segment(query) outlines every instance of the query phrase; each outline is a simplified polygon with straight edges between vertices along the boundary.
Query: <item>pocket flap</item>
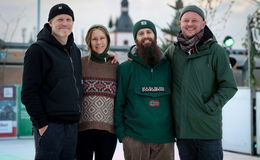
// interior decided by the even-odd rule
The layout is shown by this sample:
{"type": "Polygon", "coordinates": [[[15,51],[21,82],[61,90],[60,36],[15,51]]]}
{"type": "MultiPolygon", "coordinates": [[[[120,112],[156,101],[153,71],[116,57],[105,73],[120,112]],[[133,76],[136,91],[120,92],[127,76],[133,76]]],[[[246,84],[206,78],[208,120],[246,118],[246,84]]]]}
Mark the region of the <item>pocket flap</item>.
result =
{"type": "Polygon", "coordinates": [[[168,95],[172,94],[171,93],[170,89],[169,87],[161,86],[140,86],[135,88],[135,93],[138,95],[145,96],[154,97],[158,97],[168,95]]]}

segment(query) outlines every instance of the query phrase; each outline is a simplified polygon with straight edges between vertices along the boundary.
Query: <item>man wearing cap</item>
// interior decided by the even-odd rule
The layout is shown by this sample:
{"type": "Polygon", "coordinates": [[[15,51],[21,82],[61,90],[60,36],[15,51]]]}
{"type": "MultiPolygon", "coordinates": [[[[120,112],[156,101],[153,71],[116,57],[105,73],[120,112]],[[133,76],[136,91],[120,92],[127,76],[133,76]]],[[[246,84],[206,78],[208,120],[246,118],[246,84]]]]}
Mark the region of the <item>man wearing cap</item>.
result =
{"type": "Polygon", "coordinates": [[[133,60],[120,64],[118,71],[118,82],[114,114],[115,118],[115,130],[120,142],[123,142],[124,155],[126,160],[170,160],[174,159],[173,141],[174,143],[173,123],[171,115],[170,99],[171,89],[171,70],[168,62],[157,45],[156,39],[157,41],[156,29],[153,23],[148,20],[140,20],[133,26],[133,36],[137,45],[132,46],[127,56],[133,60]]]}
{"type": "Polygon", "coordinates": [[[222,141],[222,108],[228,100],[232,98],[236,92],[237,88],[225,49],[218,44],[211,30],[207,27],[203,11],[198,7],[194,5],[184,7],[180,15],[180,25],[181,31],[177,37],[178,42],[169,47],[166,51],[166,55],[171,64],[173,76],[173,92],[172,96],[174,121],[178,147],[180,158],[183,160],[223,160],[222,141]]]}
{"type": "Polygon", "coordinates": [[[35,160],[73,160],[75,156],[75,152],[78,132],[78,124],[80,112],[80,105],[82,92],[81,75],[81,53],[74,42],[72,30],[74,22],[74,16],[73,12],[69,6],[65,4],[57,4],[50,9],[48,21],[37,35],[37,42],[33,43],[28,49],[25,54],[24,63],[22,94],[22,101],[25,105],[27,111],[31,118],[33,124],[36,152],[35,160]]]}

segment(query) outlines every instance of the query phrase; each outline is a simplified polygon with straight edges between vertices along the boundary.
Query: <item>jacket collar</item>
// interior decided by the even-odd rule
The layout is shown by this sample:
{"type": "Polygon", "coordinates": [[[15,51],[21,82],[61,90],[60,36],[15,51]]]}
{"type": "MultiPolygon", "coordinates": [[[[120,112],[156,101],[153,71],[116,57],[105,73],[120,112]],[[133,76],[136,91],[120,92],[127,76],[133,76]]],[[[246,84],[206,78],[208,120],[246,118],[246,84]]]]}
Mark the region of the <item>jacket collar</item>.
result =
{"type": "Polygon", "coordinates": [[[207,41],[212,40],[216,41],[216,40],[212,32],[208,27],[207,24],[204,28],[204,33],[202,37],[196,46],[199,47],[206,43],[207,41]]]}

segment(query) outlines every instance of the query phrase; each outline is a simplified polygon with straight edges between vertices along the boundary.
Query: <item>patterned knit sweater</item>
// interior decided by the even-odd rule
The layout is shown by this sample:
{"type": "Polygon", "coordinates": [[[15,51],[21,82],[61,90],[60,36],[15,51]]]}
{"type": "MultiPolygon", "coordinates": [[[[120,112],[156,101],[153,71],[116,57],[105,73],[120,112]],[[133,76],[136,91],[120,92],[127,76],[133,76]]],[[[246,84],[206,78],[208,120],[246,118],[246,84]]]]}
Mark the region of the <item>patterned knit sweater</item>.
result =
{"type": "Polygon", "coordinates": [[[82,103],[80,120],[79,129],[81,131],[92,129],[105,130],[114,133],[113,117],[114,107],[114,101],[116,89],[116,75],[118,64],[111,64],[111,60],[105,63],[97,63],[93,61],[89,60],[88,56],[82,58],[82,70],[83,74],[82,75],[83,79],[84,95],[82,103]]]}

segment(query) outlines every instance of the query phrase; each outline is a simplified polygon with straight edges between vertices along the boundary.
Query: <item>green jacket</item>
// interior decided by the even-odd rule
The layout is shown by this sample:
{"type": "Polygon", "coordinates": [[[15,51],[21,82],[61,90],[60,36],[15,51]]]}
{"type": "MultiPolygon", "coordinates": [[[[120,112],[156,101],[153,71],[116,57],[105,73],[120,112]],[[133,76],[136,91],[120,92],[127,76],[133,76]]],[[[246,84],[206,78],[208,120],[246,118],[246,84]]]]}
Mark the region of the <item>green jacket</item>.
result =
{"type": "Polygon", "coordinates": [[[173,92],[172,96],[174,121],[175,123],[176,137],[186,139],[218,139],[222,138],[222,107],[226,104],[228,100],[232,98],[236,92],[237,88],[225,49],[218,45],[213,35],[210,30],[206,27],[203,39],[204,39],[203,43],[196,48],[196,52],[190,55],[185,54],[178,44],[175,44],[169,47],[166,51],[166,56],[170,61],[173,75],[173,92]],[[205,38],[205,36],[210,38],[205,38]]]}
{"type": "Polygon", "coordinates": [[[135,53],[135,51],[132,47],[128,55],[132,60],[120,64],[118,70],[118,83],[116,96],[114,117],[115,131],[120,141],[127,136],[134,138],[143,142],[158,143],[168,143],[174,141],[172,112],[170,107],[171,101],[171,74],[170,65],[165,57],[156,66],[152,68],[147,64],[142,61],[139,57],[132,55],[131,50],[135,53]]]}

